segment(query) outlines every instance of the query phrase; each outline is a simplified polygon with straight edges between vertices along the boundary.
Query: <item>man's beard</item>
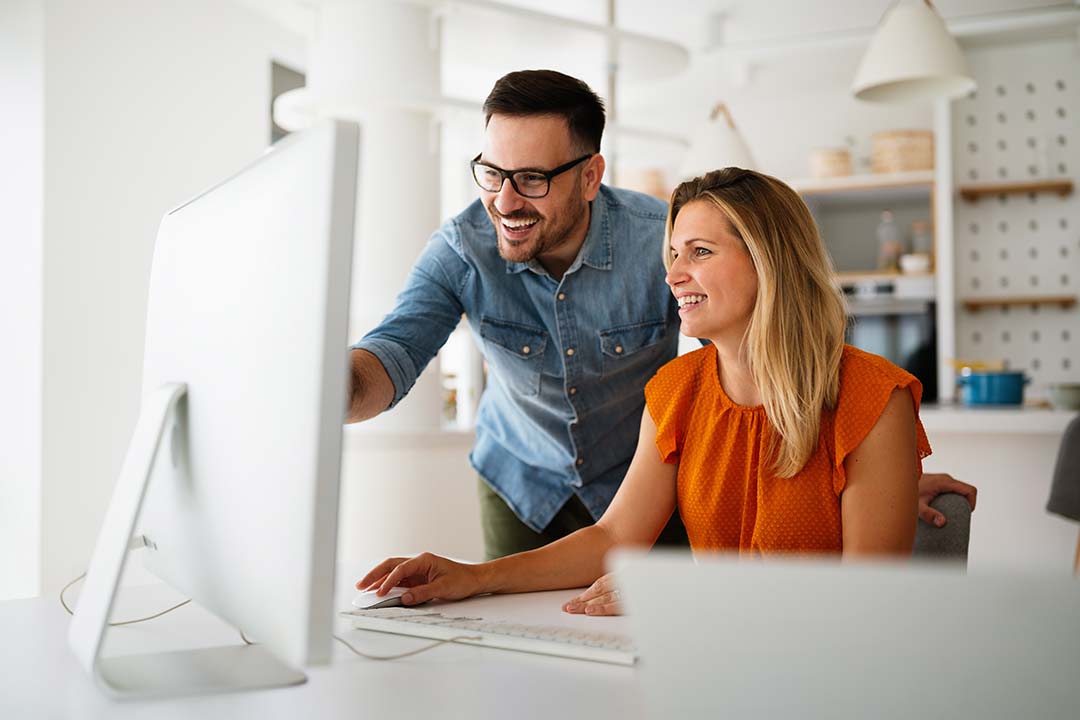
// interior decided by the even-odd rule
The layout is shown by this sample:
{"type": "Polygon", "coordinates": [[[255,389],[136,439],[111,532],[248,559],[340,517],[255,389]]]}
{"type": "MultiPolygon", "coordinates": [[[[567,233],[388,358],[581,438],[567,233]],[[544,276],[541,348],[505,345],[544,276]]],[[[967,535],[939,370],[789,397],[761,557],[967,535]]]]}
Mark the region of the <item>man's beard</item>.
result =
{"type": "Polygon", "coordinates": [[[585,202],[581,197],[575,197],[567,206],[549,216],[545,216],[533,210],[523,210],[505,215],[499,214],[492,203],[487,206],[488,215],[495,227],[499,254],[505,261],[527,263],[538,257],[554,250],[566,242],[569,235],[575,228],[585,214],[585,202]],[[508,237],[502,224],[502,220],[530,220],[537,219],[537,223],[533,227],[531,233],[520,241],[516,241],[508,237]]]}

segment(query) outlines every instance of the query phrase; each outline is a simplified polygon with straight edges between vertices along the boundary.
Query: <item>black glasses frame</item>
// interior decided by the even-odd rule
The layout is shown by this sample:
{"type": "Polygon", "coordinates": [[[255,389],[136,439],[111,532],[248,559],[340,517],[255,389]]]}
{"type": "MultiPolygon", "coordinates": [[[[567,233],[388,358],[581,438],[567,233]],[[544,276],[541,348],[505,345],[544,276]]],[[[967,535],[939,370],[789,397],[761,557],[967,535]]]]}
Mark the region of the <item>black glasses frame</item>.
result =
{"type": "Polygon", "coordinates": [[[537,199],[545,197],[550,192],[551,182],[555,177],[569,170],[594,156],[596,153],[590,153],[557,167],[549,171],[540,169],[524,168],[509,171],[485,162],[480,162],[481,152],[469,163],[475,184],[486,192],[499,192],[504,184],[508,179],[516,193],[523,197],[531,199],[537,199]],[[544,193],[540,195],[529,195],[522,192],[514,179],[514,175],[521,173],[530,173],[544,176],[548,182],[544,193]],[[482,185],[476,175],[476,169],[477,165],[493,170],[501,175],[501,180],[499,184],[499,190],[490,190],[482,185]]]}

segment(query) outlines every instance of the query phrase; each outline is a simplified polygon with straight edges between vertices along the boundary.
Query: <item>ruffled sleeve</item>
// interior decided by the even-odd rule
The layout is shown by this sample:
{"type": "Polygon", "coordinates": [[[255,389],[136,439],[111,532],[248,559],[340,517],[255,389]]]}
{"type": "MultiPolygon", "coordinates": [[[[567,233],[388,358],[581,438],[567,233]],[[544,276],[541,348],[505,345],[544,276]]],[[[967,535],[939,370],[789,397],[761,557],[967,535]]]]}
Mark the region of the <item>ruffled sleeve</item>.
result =
{"type": "Polygon", "coordinates": [[[679,357],[662,366],[644,388],[647,409],[657,428],[656,445],[663,463],[678,463],[685,435],[685,429],[699,375],[709,353],[714,349],[708,346],[679,357]]]}
{"type": "Polygon", "coordinates": [[[833,420],[834,463],[833,486],[837,496],[842,492],[846,484],[845,460],[867,436],[880,417],[894,390],[901,388],[908,388],[913,400],[916,419],[916,436],[917,464],[921,476],[923,459],[932,453],[924,428],[918,416],[923,386],[914,376],[882,358],[848,346],[845,350],[840,371],[840,385],[838,401],[833,420]]]}

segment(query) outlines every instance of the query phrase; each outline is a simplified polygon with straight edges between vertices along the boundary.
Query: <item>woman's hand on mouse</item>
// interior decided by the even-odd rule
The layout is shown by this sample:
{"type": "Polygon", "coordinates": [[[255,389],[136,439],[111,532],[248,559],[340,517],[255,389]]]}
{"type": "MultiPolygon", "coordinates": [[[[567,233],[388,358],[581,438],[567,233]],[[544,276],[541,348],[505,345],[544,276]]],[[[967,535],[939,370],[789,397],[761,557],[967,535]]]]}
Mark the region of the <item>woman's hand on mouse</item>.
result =
{"type": "Polygon", "coordinates": [[[620,592],[615,585],[613,572],[600,577],[587,589],[582,593],[564,604],[562,609],[568,613],[600,616],[607,615],[622,615],[624,611],[620,592]]]}
{"type": "Polygon", "coordinates": [[[430,553],[423,553],[412,558],[390,558],[382,562],[356,583],[356,589],[363,591],[375,591],[380,597],[396,586],[411,588],[401,598],[403,605],[415,605],[432,599],[455,600],[466,598],[478,593],[480,584],[476,566],[455,562],[430,553]]]}

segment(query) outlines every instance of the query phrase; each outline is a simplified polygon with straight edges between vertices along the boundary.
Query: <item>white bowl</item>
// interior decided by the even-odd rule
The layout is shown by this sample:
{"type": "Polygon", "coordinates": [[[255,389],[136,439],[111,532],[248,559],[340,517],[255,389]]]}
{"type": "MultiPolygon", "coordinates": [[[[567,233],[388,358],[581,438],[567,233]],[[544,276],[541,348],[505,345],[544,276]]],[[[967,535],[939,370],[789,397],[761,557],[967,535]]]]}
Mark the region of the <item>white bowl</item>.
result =
{"type": "Polygon", "coordinates": [[[1080,383],[1059,383],[1049,385],[1048,392],[1049,400],[1054,408],[1064,410],[1080,410],[1080,383]]]}
{"type": "Polygon", "coordinates": [[[928,272],[930,269],[930,255],[923,253],[911,253],[901,255],[899,259],[899,265],[902,272],[906,274],[919,274],[928,272]]]}

